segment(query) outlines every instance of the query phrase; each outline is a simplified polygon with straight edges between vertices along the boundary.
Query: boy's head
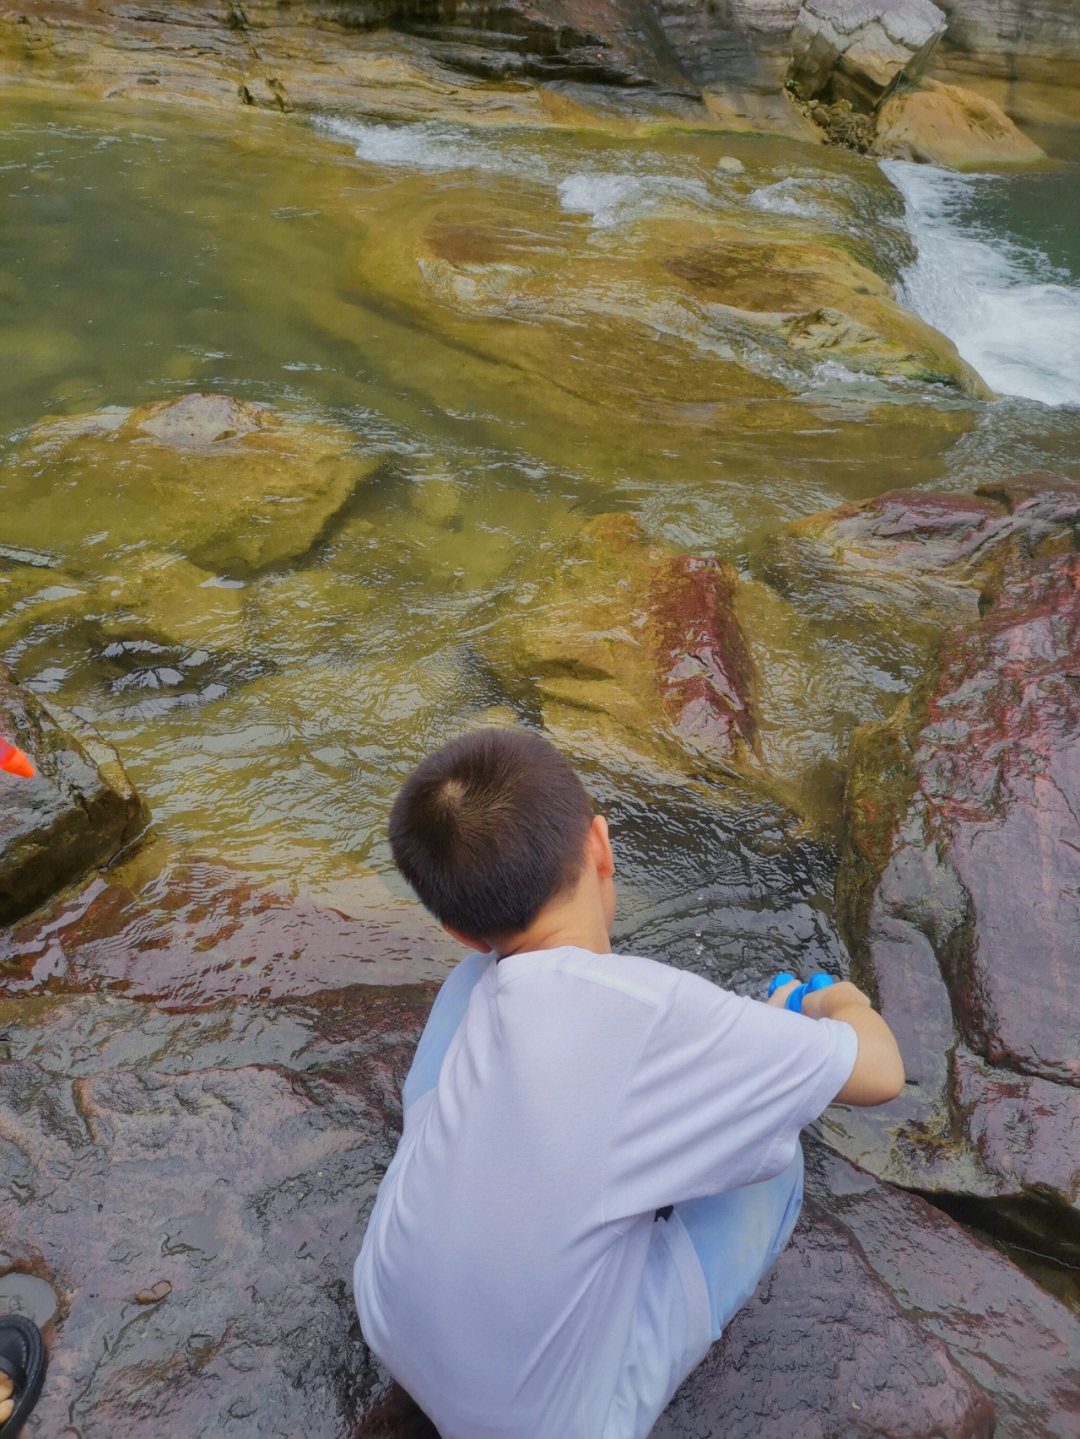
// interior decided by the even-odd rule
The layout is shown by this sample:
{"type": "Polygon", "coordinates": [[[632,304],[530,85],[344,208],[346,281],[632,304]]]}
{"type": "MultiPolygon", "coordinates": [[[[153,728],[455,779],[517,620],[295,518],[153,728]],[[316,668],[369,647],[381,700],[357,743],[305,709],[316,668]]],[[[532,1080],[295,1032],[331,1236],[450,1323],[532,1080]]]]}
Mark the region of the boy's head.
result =
{"type": "Polygon", "coordinates": [[[392,807],[388,832],[394,861],[425,906],[456,936],[489,944],[522,933],[551,901],[573,889],[582,875],[597,826],[607,835],[577,775],[556,748],[533,733],[501,729],[482,729],[454,739],[427,757],[404,783],[392,807]]]}

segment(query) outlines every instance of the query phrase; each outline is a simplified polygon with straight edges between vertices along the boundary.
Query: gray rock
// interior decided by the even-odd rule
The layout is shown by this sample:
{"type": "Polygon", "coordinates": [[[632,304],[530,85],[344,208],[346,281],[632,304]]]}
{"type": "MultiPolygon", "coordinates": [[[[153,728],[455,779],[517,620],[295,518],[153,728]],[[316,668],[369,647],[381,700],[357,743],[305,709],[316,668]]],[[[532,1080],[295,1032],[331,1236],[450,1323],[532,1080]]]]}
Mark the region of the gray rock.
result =
{"type": "Polygon", "coordinates": [[[945,15],[929,0],[806,0],[791,35],[791,76],[803,98],[822,97],[833,102],[846,99],[857,109],[870,112],[893,90],[901,78],[914,79],[922,72],[948,24],[945,15]]]}

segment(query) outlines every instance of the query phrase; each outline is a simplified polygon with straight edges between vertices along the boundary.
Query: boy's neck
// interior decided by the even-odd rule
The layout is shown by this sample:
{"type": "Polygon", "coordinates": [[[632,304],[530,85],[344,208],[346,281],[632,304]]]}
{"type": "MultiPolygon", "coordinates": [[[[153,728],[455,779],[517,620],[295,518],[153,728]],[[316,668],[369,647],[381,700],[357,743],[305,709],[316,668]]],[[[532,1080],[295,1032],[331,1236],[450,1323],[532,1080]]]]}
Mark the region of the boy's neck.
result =
{"type": "Polygon", "coordinates": [[[526,929],[509,938],[506,943],[494,946],[500,959],[513,954],[573,947],[600,953],[610,953],[609,931],[598,895],[588,886],[579,886],[564,901],[554,901],[543,909],[526,929]]]}

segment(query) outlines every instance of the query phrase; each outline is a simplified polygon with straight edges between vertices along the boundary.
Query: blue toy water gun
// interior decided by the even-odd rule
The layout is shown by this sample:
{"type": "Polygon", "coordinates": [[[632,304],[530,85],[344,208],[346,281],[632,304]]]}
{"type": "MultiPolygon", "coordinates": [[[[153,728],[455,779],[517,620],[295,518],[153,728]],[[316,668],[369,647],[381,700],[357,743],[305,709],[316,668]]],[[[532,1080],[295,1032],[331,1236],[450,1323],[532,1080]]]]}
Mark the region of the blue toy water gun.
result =
{"type": "MultiPolygon", "coordinates": [[[[796,1013],[801,1013],[803,1000],[806,994],[815,992],[830,986],[836,982],[834,978],[822,971],[813,975],[809,981],[800,985],[789,994],[785,1003],[785,1008],[796,1013]]],[[[796,977],[789,973],[781,973],[776,975],[768,987],[767,996],[771,997],[778,988],[795,981],[796,977]]]]}

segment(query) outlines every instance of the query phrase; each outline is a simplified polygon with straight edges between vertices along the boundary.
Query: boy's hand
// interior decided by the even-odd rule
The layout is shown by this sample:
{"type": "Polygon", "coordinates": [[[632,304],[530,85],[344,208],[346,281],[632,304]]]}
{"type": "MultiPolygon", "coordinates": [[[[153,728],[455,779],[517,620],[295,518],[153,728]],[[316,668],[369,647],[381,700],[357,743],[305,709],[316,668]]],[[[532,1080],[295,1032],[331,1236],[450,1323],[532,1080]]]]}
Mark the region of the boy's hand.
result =
{"type": "MultiPolygon", "coordinates": [[[[905,1083],[904,1065],[895,1038],[880,1015],[875,1012],[867,995],[850,982],[842,981],[828,984],[817,990],[806,989],[801,1001],[801,1014],[813,1020],[828,1018],[844,1021],[854,1029],[858,1040],[858,1052],[851,1076],[835,1097],[837,1101],[858,1105],[877,1105],[898,1097],[905,1083]]],[[[792,979],[774,990],[766,1002],[776,1007],[785,1007],[788,996],[799,987],[799,980],[792,979]]]]}

